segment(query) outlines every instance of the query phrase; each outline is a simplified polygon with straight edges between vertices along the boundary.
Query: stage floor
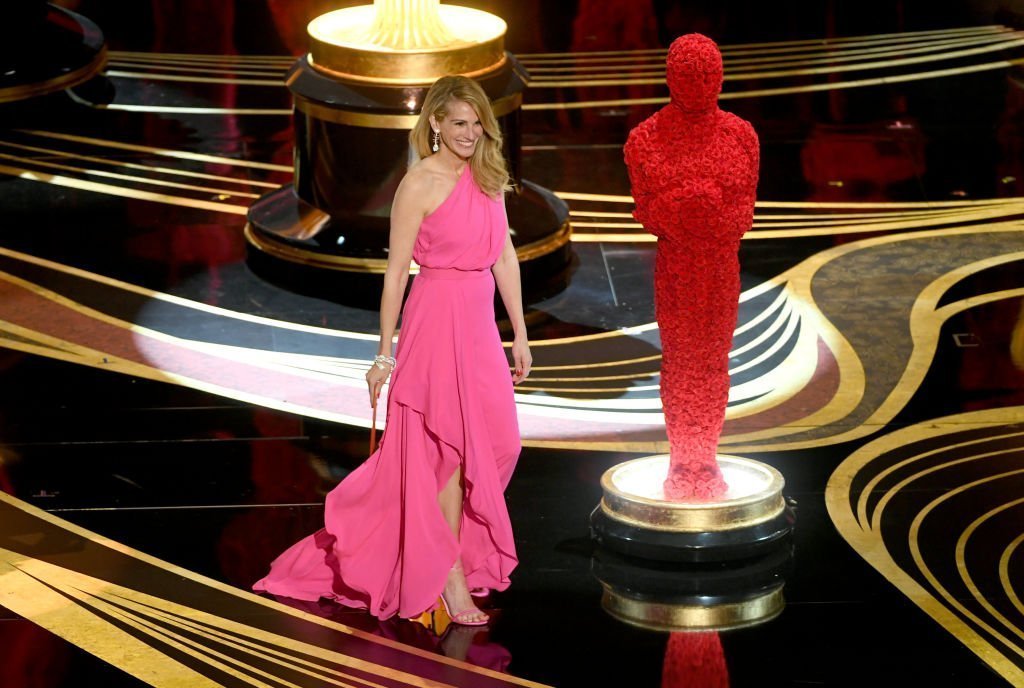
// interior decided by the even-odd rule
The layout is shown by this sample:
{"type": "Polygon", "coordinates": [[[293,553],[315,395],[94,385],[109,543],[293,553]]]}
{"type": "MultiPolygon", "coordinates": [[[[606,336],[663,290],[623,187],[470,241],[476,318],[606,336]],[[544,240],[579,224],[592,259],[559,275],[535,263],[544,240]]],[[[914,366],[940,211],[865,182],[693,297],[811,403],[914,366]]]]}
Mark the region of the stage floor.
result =
{"type": "Polygon", "coordinates": [[[110,51],[104,82],[52,97],[34,115],[0,113],[0,686],[126,686],[646,686],[905,685],[992,687],[1024,684],[1024,152],[1024,16],[1011,2],[943,10],[900,3],[743,3],[494,1],[474,4],[509,20],[508,46],[531,73],[522,118],[524,177],[554,191],[570,205],[575,257],[568,289],[527,307],[536,372],[516,391],[525,448],[506,496],[521,560],[510,589],[487,600],[496,620],[485,630],[449,626],[444,618],[384,622],[336,605],[285,603],[247,593],[277,553],[321,524],[323,496],[365,457],[370,419],[362,374],[375,349],[377,312],[344,305],[345,294],[298,295],[256,276],[246,263],[245,211],[255,198],[292,180],[291,103],[283,75],[304,47],[302,27],[328,3],[196,2],[109,3],[81,0],[72,7],[104,28],[110,51]],[[621,147],[629,130],[663,103],[663,48],[676,34],[705,31],[721,44],[727,67],[722,106],[752,122],[761,139],[761,178],[754,226],[741,245],[743,291],[730,367],[732,389],[721,449],[778,467],[798,513],[791,551],[771,562],[677,573],[638,569],[594,551],[587,520],[600,498],[599,476],[614,463],[666,450],[658,397],[659,341],[652,303],[653,240],[634,221],[621,147]],[[711,606],[781,594],[785,608],[741,629],[683,635],[625,624],[601,608],[608,579],[634,581],[646,601],[711,606]],[[654,577],[662,596],[640,589],[654,577]]]}

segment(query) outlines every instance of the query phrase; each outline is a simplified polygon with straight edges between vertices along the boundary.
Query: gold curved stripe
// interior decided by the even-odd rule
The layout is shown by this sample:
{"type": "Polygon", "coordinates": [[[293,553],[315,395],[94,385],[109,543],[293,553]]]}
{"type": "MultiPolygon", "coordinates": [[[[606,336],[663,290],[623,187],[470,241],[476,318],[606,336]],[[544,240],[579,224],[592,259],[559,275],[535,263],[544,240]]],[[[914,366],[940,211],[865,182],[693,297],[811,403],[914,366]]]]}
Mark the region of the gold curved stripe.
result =
{"type": "MultiPolygon", "coordinates": [[[[918,46],[887,46],[845,51],[824,50],[817,54],[796,57],[781,55],[725,61],[724,81],[828,73],[835,71],[858,71],[862,69],[885,68],[915,63],[898,59],[879,62],[877,58],[897,58],[907,55],[938,52],[950,49],[971,46],[991,46],[982,52],[1012,48],[1015,44],[1005,45],[1007,37],[1022,34],[1012,33],[928,43],[918,46]],[[781,68],[815,65],[836,65],[840,63],[860,61],[865,59],[874,60],[834,69],[822,68],[806,70],[780,71],[781,68]],[[753,65],[766,65],[763,71],[754,70],[740,71],[739,65],[746,67],[753,65]]],[[[658,78],[638,83],[663,84],[665,79],[664,65],[642,65],[641,69],[608,71],[613,65],[602,67],[550,68],[565,72],[564,74],[534,74],[547,70],[531,68],[530,85],[537,85],[578,75],[579,85],[586,81],[595,81],[594,85],[605,85],[595,82],[620,79],[627,77],[632,80],[658,78]],[[604,72],[594,74],[587,71],[604,72]]],[[[928,58],[914,58],[921,62],[927,62],[958,58],[964,56],[955,52],[943,52],[928,58]]]]}
{"type": "Polygon", "coordinates": [[[178,66],[156,61],[150,62],[137,60],[117,59],[112,59],[107,62],[108,69],[115,66],[134,70],[159,68],[160,70],[174,72],[208,74],[222,74],[226,72],[240,76],[265,77],[280,77],[283,82],[287,69],[283,67],[275,71],[260,71],[263,67],[234,67],[223,65],[219,65],[207,67],[194,67],[178,66]]]}
{"type": "Polygon", "coordinates": [[[1022,615],[1024,615],[1024,605],[1017,593],[1009,574],[1009,564],[1013,555],[1024,541],[1024,534],[1021,534],[1008,545],[1001,556],[999,562],[999,577],[1004,592],[1016,610],[1022,615]]]}
{"type": "Polygon", "coordinates": [[[132,189],[75,178],[38,172],[24,168],[0,164],[0,173],[31,181],[36,181],[64,187],[77,189],[180,206],[244,215],[248,212],[247,207],[236,205],[162,194],[136,189],[132,189]]]}
{"type": "MultiPolygon", "coordinates": [[[[555,387],[533,386],[524,381],[515,387],[518,392],[543,392],[556,397],[561,393],[570,394],[623,394],[637,392],[659,391],[659,384],[647,385],[640,385],[621,387],[555,387]]],[[[573,380],[581,380],[584,378],[576,378],[573,380]]]]}
{"type": "MultiPolygon", "coordinates": [[[[563,383],[576,382],[589,382],[619,380],[642,379],[656,377],[661,373],[658,369],[639,373],[604,376],[578,377],[569,377],[565,378],[555,377],[539,377],[531,375],[536,369],[531,367],[531,374],[529,378],[529,382],[559,382],[563,383]]],[[[572,370],[578,367],[573,365],[572,370]]],[[[627,388],[628,391],[636,388],[627,388]]],[[[523,389],[521,384],[518,389],[523,389]]]]}
{"type": "MultiPolygon", "coordinates": [[[[723,92],[720,96],[720,100],[827,91],[872,86],[938,78],[1008,68],[1024,63],[1024,58],[1018,58],[962,67],[881,77],[875,77],[846,81],[752,90],[723,92]]],[[[666,105],[670,100],[666,97],[650,97],[567,102],[525,103],[522,108],[525,111],[566,110],[607,107],[621,107],[637,105],[666,105]]]]}
{"type": "MultiPolygon", "coordinates": [[[[758,213],[754,215],[753,230],[766,229],[857,225],[882,220],[900,220],[927,219],[939,217],[955,219],[971,212],[972,208],[953,208],[905,212],[805,214],[790,214],[758,213]]],[[[629,222],[634,216],[629,212],[611,212],[570,209],[570,215],[574,217],[586,217],[628,220],[622,223],[608,222],[607,227],[625,227],[640,226],[635,222],[629,222]]],[[[1008,204],[983,207],[1004,209],[1005,214],[1014,214],[1024,208],[1024,203],[1008,204]]]]}
{"type": "Polygon", "coordinates": [[[101,170],[84,168],[47,161],[36,158],[27,158],[4,153],[0,153],[0,160],[6,160],[25,165],[37,166],[126,181],[142,184],[146,184],[215,194],[226,197],[250,198],[255,199],[260,197],[256,194],[228,189],[222,189],[186,184],[151,178],[128,175],[101,170]]]}
{"type": "MultiPolygon", "coordinates": [[[[957,487],[944,493],[927,504],[913,519],[907,536],[911,557],[926,580],[951,607],[1006,645],[1013,652],[1024,659],[1024,648],[1014,644],[1011,640],[971,611],[954,596],[950,594],[931,571],[921,554],[918,536],[922,522],[932,510],[949,499],[975,487],[998,480],[1015,476],[1024,475],[1024,469],[1018,469],[976,480],[957,487]]],[[[1024,673],[1017,670],[1023,678],[1024,673]]]]}
{"type": "Polygon", "coordinates": [[[82,104],[97,110],[169,114],[212,115],[242,115],[265,116],[292,116],[292,109],[258,108],[206,107],[176,106],[166,106],[112,103],[108,104],[98,104],[79,99],[82,104]]]}
{"type": "MultiPolygon", "coordinates": [[[[387,264],[387,259],[359,258],[320,253],[285,244],[265,237],[253,229],[250,223],[245,223],[244,236],[251,245],[267,254],[286,261],[315,267],[348,272],[368,274],[384,274],[387,264]]],[[[572,236],[571,227],[568,221],[564,221],[560,227],[551,235],[516,248],[517,259],[524,262],[552,253],[567,244],[572,236]]],[[[413,267],[410,273],[415,274],[419,271],[413,267]]]]}
{"type": "Polygon", "coordinates": [[[870,498],[875,491],[877,486],[889,476],[921,460],[955,450],[988,443],[997,440],[1006,440],[1024,436],[1024,432],[1013,432],[989,436],[979,439],[944,445],[936,449],[925,451],[891,465],[873,476],[864,487],[858,499],[856,509],[857,520],[862,524],[870,524],[870,529],[877,529],[879,524],[877,520],[868,515],[867,505],[870,498]]]}
{"type": "MultiPolygon", "coordinates": [[[[530,371],[542,371],[589,369],[603,367],[622,366],[639,363],[655,361],[661,359],[661,353],[649,356],[594,363],[548,366],[532,366],[530,371]]],[[[531,346],[535,344],[535,342],[531,342],[531,346]]],[[[506,344],[508,348],[512,344],[506,344]]]]}
{"type": "Polygon", "coordinates": [[[788,304],[788,293],[784,290],[780,290],[779,294],[775,297],[771,304],[764,308],[754,317],[734,329],[734,336],[741,334],[752,328],[757,326],[764,320],[771,316],[778,309],[788,304]]]}
{"type": "MultiPolygon", "coordinates": [[[[786,293],[782,291],[783,304],[774,321],[765,329],[749,342],[729,352],[729,358],[735,358],[757,347],[769,339],[785,326],[785,330],[776,342],[785,342],[796,326],[790,327],[788,323],[793,322],[799,323],[799,316],[795,312],[790,301],[784,298],[786,293]]],[[[730,369],[730,375],[741,372],[743,368],[741,367],[734,370],[730,369]]],[[[773,347],[763,354],[773,353],[777,350],[773,347]]],[[[761,313],[771,312],[771,306],[761,313]]],[[[750,363],[759,360],[755,357],[750,363]]],[[[734,330],[734,336],[739,330],[734,330]]]]}
{"type": "MultiPolygon", "coordinates": [[[[268,651],[271,646],[290,652],[294,670],[303,665],[309,666],[308,658],[316,658],[406,685],[427,688],[451,688],[448,684],[416,676],[395,668],[243,624],[237,621],[155,597],[40,560],[3,550],[0,560],[19,564],[16,570],[29,574],[19,577],[19,581],[31,580],[36,584],[19,598],[34,601],[26,612],[41,611],[33,620],[45,626],[58,623],[56,609],[68,610],[66,602],[54,588],[83,604],[103,609],[144,632],[146,616],[173,620],[177,627],[195,631],[199,626],[214,632],[222,628],[237,642],[262,641],[264,645],[263,661],[284,653],[268,651]]],[[[510,684],[534,688],[547,688],[541,684],[466,663],[350,627],[329,619],[277,603],[159,559],[66,521],[0,491],[0,501],[26,514],[29,518],[47,523],[63,531],[212,590],[264,607],[268,613],[289,616],[380,646],[510,684]]],[[[124,645],[135,651],[125,654],[117,642],[94,646],[92,650],[106,650],[114,661],[106,660],[123,670],[126,665],[138,667],[138,676],[154,677],[154,667],[163,666],[168,657],[162,653],[151,653],[150,647],[125,634],[124,645]],[[136,652],[142,654],[135,662],[136,652]]],[[[172,671],[156,672],[165,676],[191,672],[186,666],[175,664],[172,671]]],[[[97,627],[79,613],[71,625],[78,627],[97,627]]],[[[204,677],[195,673],[188,685],[204,686],[204,677]]],[[[120,635],[106,623],[101,632],[120,635]]],[[[197,656],[179,643],[178,647],[191,656],[197,656]]],[[[81,642],[89,642],[89,638],[77,638],[81,642]]],[[[375,685],[362,678],[364,684],[375,685]]]]}
{"type": "Polygon", "coordinates": [[[152,299],[230,319],[324,336],[376,341],[380,337],[360,332],[348,331],[307,325],[234,311],[201,302],[189,300],[175,295],[157,291],[102,275],[9,249],[0,246],[0,255],[86,280],[92,281],[152,299]]]}
{"type": "Polygon", "coordinates": [[[111,57],[130,57],[140,59],[150,59],[158,62],[177,61],[210,61],[246,64],[254,62],[293,63],[297,58],[292,55],[229,55],[205,53],[176,53],[132,51],[119,51],[110,52],[111,57]]]}
{"type": "Polygon", "coordinates": [[[967,542],[978,528],[987,521],[1002,512],[1015,506],[1024,504],[1024,497],[1007,503],[989,511],[975,519],[961,534],[957,541],[955,551],[955,559],[958,571],[966,587],[975,601],[983,607],[989,614],[1020,639],[1024,641],[1024,630],[1012,623],[991,604],[979,590],[972,577],[966,561],[966,550],[967,542]]]}
{"type": "Polygon", "coordinates": [[[8,103],[46,95],[67,89],[83,83],[93,78],[103,69],[107,58],[107,50],[104,44],[89,63],[73,71],[59,75],[43,81],[0,88],[0,103],[8,103]]]}
{"type": "MultiPolygon", "coordinates": [[[[723,77],[723,82],[832,74],[845,72],[884,69],[956,59],[975,55],[1012,49],[1024,45],[1024,40],[1018,39],[985,46],[953,51],[936,55],[930,55],[866,62],[855,64],[831,64],[821,67],[810,67],[795,69],[776,69],[760,71],[734,72],[727,71],[723,77]]],[[[555,88],[642,85],[662,86],[665,82],[664,76],[655,77],[565,79],[559,80],[531,80],[529,84],[530,88],[555,88]]],[[[723,92],[722,98],[750,97],[750,92],[733,92],[723,92]]],[[[821,84],[827,87],[836,87],[840,84],[821,84]]],[[[759,91],[763,95],[767,91],[759,91]]]]}
{"type": "Polygon", "coordinates": [[[97,146],[144,153],[173,158],[200,162],[285,172],[293,172],[292,166],[287,166],[198,153],[187,151],[169,149],[76,135],[59,132],[29,129],[20,129],[19,132],[36,136],[97,146]]]}
{"type": "MultiPolygon", "coordinates": [[[[295,108],[311,117],[324,121],[351,126],[386,129],[404,129],[411,130],[419,118],[419,114],[388,114],[356,111],[329,107],[296,95],[295,100],[295,108]]],[[[496,100],[492,104],[495,116],[500,117],[512,113],[522,105],[522,92],[496,100]]]]}
{"type": "Polygon", "coordinates": [[[876,458],[911,443],[949,432],[958,432],[977,427],[988,427],[1018,423],[1024,408],[1019,406],[966,413],[940,419],[941,427],[936,428],[936,420],[895,431],[858,449],[835,470],[826,487],[825,502],[830,517],[840,533],[866,561],[921,609],[1002,676],[1015,685],[1024,683],[1024,671],[998,653],[992,645],[968,624],[938,601],[931,592],[906,573],[893,559],[879,533],[871,529],[869,525],[858,521],[851,509],[850,491],[858,473],[876,458]]]}
{"type": "MultiPolygon", "coordinates": [[[[924,288],[912,308],[910,319],[912,349],[903,373],[889,394],[875,410],[855,428],[821,439],[779,443],[768,445],[742,445],[742,442],[776,437],[800,426],[824,425],[846,415],[842,410],[847,407],[851,412],[862,398],[865,381],[862,365],[844,337],[829,343],[840,368],[840,379],[850,381],[854,387],[841,387],[836,396],[823,408],[798,422],[741,435],[723,437],[731,451],[768,451],[781,449],[792,450],[840,443],[862,437],[887,424],[905,405],[917,390],[929,367],[936,337],[944,321],[943,316],[951,311],[938,312],[933,308],[951,285],[968,275],[995,265],[1021,260],[1023,254],[1014,252],[986,259],[953,269],[924,288]],[[836,346],[844,347],[838,352],[836,346]]],[[[949,230],[926,230],[916,233],[872,238],[835,247],[817,254],[804,263],[779,276],[791,280],[791,287],[799,284],[802,292],[798,297],[801,302],[814,305],[808,286],[814,273],[824,264],[847,253],[877,245],[946,234],[975,234],[1024,231],[1024,225],[1017,221],[949,230]]],[[[833,327],[823,318],[818,327],[833,327]]]]}
{"type": "Polygon", "coordinates": [[[294,101],[296,110],[318,120],[350,126],[384,129],[398,129],[411,130],[419,118],[419,114],[388,114],[369,112],[362,112],[329,107],[306,99],[296,94],[294,101]]]}
{"type": "Polygon", "coordinates": [[[285,85],[284,77],[272,79],[250,79],[234,77],[207,77],[147,72],[108,70],[103,74],[109,78],[134,79],[144,79],[150,81],[166,81],[192,83],[279,87],[285,85]]]}
{"type": "Polygon", "coordinates": [[[20,150],[42,153],[68,159],[81,160],[142,171],[211,180],[264,188],[279,188],[279,184],[211,174],[201,173],[188,170],[146,165],[128,162],[118,159],[97,157],[59,150],[16,143],[0,139],[0,145],[20,150]]]}
{"type": "MultiPolygon", "coordinates": [[[[882,56],[895,55],[965,45],[981,44],[1003,40],[1006,36],[1015,34],[1014,30],[1008,29],[1002,32],[983,32],[945,37],[913,37],[904,41],[888,41],[881,45],[877,43],[867,43],[850,47],[830,45],[826,42],[797,48],[780,48],[736,53],[735,57],[723,52],[723,61],[726,71],[736,65],[792,61],[796,64],[819,58],[857,56],[882,53],[882,56]],[[809,55],[800,55],[794,53],[812,53],[809,55]],[[755,57],[744,57],[748,53],[755,57]]],[[[554,60],[542,62],[525,61],[533,79],[535,74],[596,72],[615,68],[630,70],[659,68],[664,75],[664,63],[667,51],[663,50],[658,54],[627,56],[617,58],[571,59],[554,60]],[[546,66],[552,64],[567,64],[572,66],[546,66]]]]}
{"type": "MultiPolygon", "coordinates": [[[[1023,197],[1010,197],[1008,198],[975,199],[948,201],[918,201],[854,202],[850,201],[840,202],[774,201],[757,200],[754,208],[773,208],[796,209],[806,208],[831,209],[873,209],[900,208],[920,210],[927,210],[933,208],[946,208],[967,207],[980,205],[991,206],[1024,203],[1023,197]]],[[[630,195],[620,195],[600,194],[555,190],[555,195],[566,201],[604,202],[634,204],[634,198],[630,195]]]]}
{"type": "MultiPolygon", "coordinates": [[[[998,33],[1012,30],[1002,25],[988,25],[923,31],[876,34],[832,38],[806,39],[738,44],[724,44],[719,46],[723,56],[767,48],[782,48],[786,46],[809,46],[809,49],[817,49],[824,45],[841,45],[851,43],[869,43],[891,41],[904,41],[919,40],[925,36],[938,36],[974,33],[998,33]]],[[[519,60],[530,61],[540,58],[565,58],[569,55],[580,60],[589,56],[601,56],[643,54],[652,54],[663,55],[667,54],[667,48],[651,48],[649,49],[572,52],[527,53],[518,54],[519,60]]]]}

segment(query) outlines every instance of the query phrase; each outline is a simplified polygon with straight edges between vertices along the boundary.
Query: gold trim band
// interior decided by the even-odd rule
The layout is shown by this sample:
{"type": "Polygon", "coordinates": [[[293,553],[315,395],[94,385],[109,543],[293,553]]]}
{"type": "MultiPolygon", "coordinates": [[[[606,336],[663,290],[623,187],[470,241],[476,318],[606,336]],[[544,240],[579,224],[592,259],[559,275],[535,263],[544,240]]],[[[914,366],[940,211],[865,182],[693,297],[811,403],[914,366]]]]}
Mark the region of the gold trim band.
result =
{"type": "Polygon", "coordinates": [[[96,55],[91,62],[73,71],[43,81],[15,86],[0,88],[0,103],[13,102],[46,95],[67,89],[86,82],[98,74],[106,64],[107,56],[107,49],[105,44],[96,55]]]}
{"type": "Polygon", "coordinates": [[[616,486],[614,479],[624,471],[655,460],[660,457],[646,457],[625,462],[608,469],[601,478],[601,486],[604,493],[600,506],[603,512],[613,520],[648,530],[685,533],[702,532],[719,532],[755,526],[775,518],[785,510],[785,503],[782,493],[784,479],[779,471],[763,463],[735,456],[719,455],[718,460],[723,469],[731,468],[761,481],[766,486],[748,496],[705,502],[678,502],[648,498],[623,491],[616,486]]]}
{"type": "MultiPolygon", "coordinates": [[[[412,130],[420,114],[390,114],[350,110],[332,107],[311,101],[299,95],[295,95],[295,109],[313,118],[337,124],[367,128],[412,130]]],[[[522,92],[494,100],[491,106],[496,117],[501,117],[517,110],[522,104],[522,92]]]]}
{"type": "MultiPolygon", "coordinates": [[[[313,52],[307,54],[308,63],[316,71],[333,79],[370,84],[397,86],[428,85],[445,74],[458,74],[472,78],[479,78],[499,69],[507,63],[508,57],[504,52],[503,37],[489,43],[444,53],[383,53],[351,50],[345,59],[328,58],[332,67],[317,61],[313,52]],[[367,74],[352,70],[366,70],[367,74]]],[[[331,46],[335,52],[343,49],[331,46]]]]}
{"type": "Polygon", "coordinates": [[[714,630],[721,631],[754,626],[774,619],[783,611],[785,604],[781,585],[762,595],[738,602],[709,605],[687,605],[635,599],[624,595],[603,583],[604,590],[601,605],[610,615],[627,624],[650,630],[663,631],[709,631],[714,630]]]}
{"type": "MultiPolygon", "coordinates": [[[[251,223],[247,222],[244,228],[244,235],[249,244],[267,254],[283,260],[308,266],[340,271],[367,274],[384,274],[387,264],[387,259],[349,257],[323,254],[288,245],[263,237],[252,228],[251,223]]],[[[570,224],[567,219],[553,234],[517,248],[516,252],[519,262],[526,262],[551,253],[560,248],[570,241],[572,233],[570,224]]],[[[418,271],[413,267],[413,275],[418,271]]]]}

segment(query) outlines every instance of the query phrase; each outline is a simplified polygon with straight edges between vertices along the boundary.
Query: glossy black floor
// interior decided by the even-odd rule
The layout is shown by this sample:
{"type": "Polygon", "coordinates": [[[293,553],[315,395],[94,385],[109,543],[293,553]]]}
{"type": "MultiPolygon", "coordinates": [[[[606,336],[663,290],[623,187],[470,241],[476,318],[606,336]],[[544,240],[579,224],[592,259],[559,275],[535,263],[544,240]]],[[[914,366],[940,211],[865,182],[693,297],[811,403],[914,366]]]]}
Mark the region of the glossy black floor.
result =
{"type": "MultiPolygon", "coordinates": [[[[323,495],[365,456],[367,429],[277,410],[201,390],[21,347],[19,331],[5,330],[0,356],[0,488],[27,504],[157,559],[245,590],[285,546],[319,527],[323,495]]],[[[1024,563],[1008,548],[1003,588],[993,566],[953,566],[950,577],[977,569],[973,582],[1006,623],[998,634],[975,616],[939,610],[979,598],[969,590],[907,596],[913,585],[895,585],[873,553],[851,547],[826,507],[826,485],[841,462],[891,433],[946,424],[970,432],[982,427],[1018,428],[1024,419],[1024,250],[1018,248],[952,282],[936,306],[1006,292],[943,319],[919,381],[896,411],[859,434],[798,448],[739,452],[780,468],[797,509],[793,562],[785,569],[785,611],[768,623],[721,633],[730,686],[907,685],[994,687],[1014,684],[1024,673],[1024,614],[1011,584],[1024,578],[1024,563]],[[1002,410],[1002,420],[972,424],[961,414],[1002,410]]],[[[817,89],[807,87],[858,76],[796,76],[788,93],[723,100],[723,106],[752,121],[763,144],[759,201],[840,203],[937,202],[1024,198],[1024,76],[1019,45],[982,57],[1006,65],[973,70],[970,55],[925,67],[884,65],[873,76],[901,76],[893,82],[817,89]],[[948,75],[919,76],[926,69],[950,68],[948,75]]],[[[373,333],[377,314],[323,298],[294,294],[257,277],[246,265],[241,216],[18,175],[5,166],[0,191],[0,270],[113,316],[189,340],[280,352],[325,354],[322,345],[274,329],[248,330],[202,311],[162,311],[147,297],[24,261],[26,255],[219,308],[307,326],[373,333]]],[[[599,477],[608,467],[638,455],[616,450],[526,447],[506,496],[521,559],[510,589],[490,600],[497,622],[480,634],[438,636],[408,621],[381,627],[363,613],[323,604],[302,608],[349,626],[539,683],[560,686],[677,686],[662,677],[668,634],[625,625],[603,611],[586,519],[600,497],[599,477]]],[[[835,2],[763,3],[611,2],[606,15],[647,13],[648,25],[615,31],[594,19],[596,2],[495,2],[470,3],[508,18],[510,51],[533,53],[664,46],[676,34],[698,29],[727,45],[1005,25],[1024,30],[1024,6],[1009,0],[990,3],[835,2]]],[[[341,3],[254,1],[125,3],[82,0],[69,5],[102,26],[115,60],[129,62],[128,53],[282,55],[301,52],[304,20],[341,3]]],[[[27,122],[22,110],[3,123],[2,141],[44,148],[28,128],[288,166],[292,137],[288,116],[93,109],[59,95],[27,122]]],[[[629,228],[575,228],[592,237],[576,244],[572,283],[566,291],[529,306],[532,340],[557,339],[652,322],[651,283],[653,245],[621,237],[629,228]]],[[[628,195],[620,147],[629,128],[653,110],[630,104],[525,111],[524,176],[557,192],[628,195]]],[[[151,679],[93,656],[82,644],[0,608],[0,685],[31,687],[165,685],[166,673],[151,679]]],[[[150,80],[143,76],[109,76],[120,103],[288,109],[285,88],[150,80]]],[[[741,247],[745,289],[752,288],[829,249],[898,230],[753,239],[741,247]]],[[[526,104],[636,98],[660,94],[655,87],[614,87],[528,91],[526,104]]],[[[245,168],[241,178],[278,185],[290,179],[286,171],[245,168]]],[[[156,163],[142,150],[106,149],[108,161],[156,163]]],[[[912,531],[912,548],[940,550],[952,543],[912,531]]],[[[1006,211],[1004,232],[1024,232],[1018,205],[1006,211]]],[[[68,162],[53,152],[19,150],[32,162],[68,162]]],[[[921,498],[944,495],[952,485],[919,487],[921,498]]],[[[1000,491],[1015,500],[1022,486],[1015,476],[1000,491]]],[[[913,516],[909,502],[894,499],[889,510],[913,516]]],[[[0,574],[0,606],[14,595],[0,574]]],[[[1010,541],[1022,532],[1019,519],[1001,538],[1010,541]]],[[[226,175],[218,162],[193,168],[226,175]]],[[[915,271],[913,257],[892,270],[915,271]]],[[[881,349],[891,333],[876,332],[881,349]]]]}

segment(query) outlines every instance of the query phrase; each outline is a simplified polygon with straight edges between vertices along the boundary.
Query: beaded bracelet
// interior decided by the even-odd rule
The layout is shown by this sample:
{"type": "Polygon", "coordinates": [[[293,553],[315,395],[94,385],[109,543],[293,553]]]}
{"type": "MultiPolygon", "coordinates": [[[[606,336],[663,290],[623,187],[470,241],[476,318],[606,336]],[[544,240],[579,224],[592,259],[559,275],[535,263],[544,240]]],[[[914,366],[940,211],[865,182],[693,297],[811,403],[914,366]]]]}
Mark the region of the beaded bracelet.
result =
{"type": "Polygon", "coordinates": [[[392,371],[396,368],[397,364],[396,359],[391,356],[387,356],[380,354],[375,357],[373,362],[380,370],[386,370],[385,365],[389,366],[392,371]]]}

